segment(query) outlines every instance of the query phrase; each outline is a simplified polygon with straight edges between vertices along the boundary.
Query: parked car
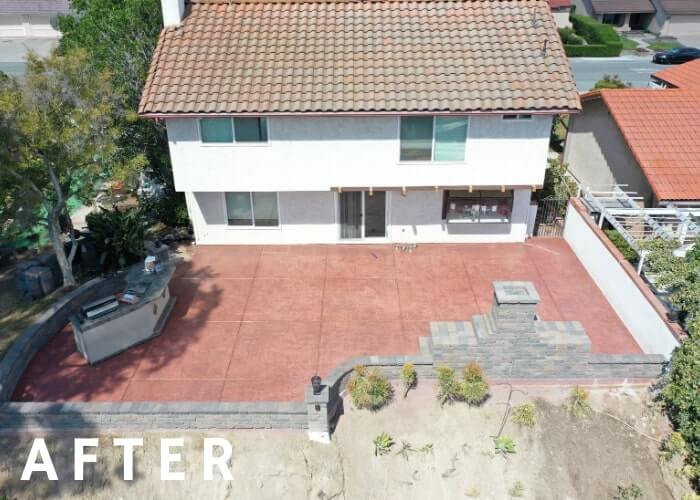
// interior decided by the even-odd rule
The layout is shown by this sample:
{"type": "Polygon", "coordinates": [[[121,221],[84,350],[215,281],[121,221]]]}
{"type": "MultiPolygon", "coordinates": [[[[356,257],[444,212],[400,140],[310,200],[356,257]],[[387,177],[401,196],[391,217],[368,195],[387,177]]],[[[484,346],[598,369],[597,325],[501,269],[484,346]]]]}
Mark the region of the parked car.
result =
{"type": "Polygon", "coordinates": [[[688,62],[700,58],[700,49],[688,47],[683,47],[657,53],[653,56],[653,62],[661,64],[678,64],[688,62]]]}

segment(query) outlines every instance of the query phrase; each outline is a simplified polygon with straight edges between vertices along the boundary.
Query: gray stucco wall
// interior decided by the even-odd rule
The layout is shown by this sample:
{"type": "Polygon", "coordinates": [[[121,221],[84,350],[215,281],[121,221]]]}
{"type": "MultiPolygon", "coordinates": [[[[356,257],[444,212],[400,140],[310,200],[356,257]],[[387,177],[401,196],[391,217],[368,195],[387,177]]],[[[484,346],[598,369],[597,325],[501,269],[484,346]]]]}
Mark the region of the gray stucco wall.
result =
{"type": "Polygon", "coordinates": [[[602,99],[589,99],[584,102],[582,113],[571,116],[564,155],[564,160],[569,166],[571,172],[582,184],[600,189],[613,184],[627,184],[626,190],[635,192],[644,199],[645,206],[652,206],[653,195],[650,185],[636,161],[602,99]]]}

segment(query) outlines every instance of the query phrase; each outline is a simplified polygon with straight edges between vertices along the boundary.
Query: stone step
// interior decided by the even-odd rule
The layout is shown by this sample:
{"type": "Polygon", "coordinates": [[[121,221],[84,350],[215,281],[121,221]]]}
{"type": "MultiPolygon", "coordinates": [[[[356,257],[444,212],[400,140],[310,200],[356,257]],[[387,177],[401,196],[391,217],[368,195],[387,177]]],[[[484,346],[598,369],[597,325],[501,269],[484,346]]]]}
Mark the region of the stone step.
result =
{"type": "Polygon", "coordinates": [[[479,340],[487,339],[492,336],[495,332],[495,326],[492,319],[490,314],[483,315],[477,315],[473,316],[473,324],[475,335],[478,341],[479,340]]]}
{"type": "Polygon", "coordinates": [[[446,321],[442,322],[430,322],[431,341],[432,345],[440,346],[441,345],[476,345],[478,342],[471,322],[465,321],[446,321]]]}

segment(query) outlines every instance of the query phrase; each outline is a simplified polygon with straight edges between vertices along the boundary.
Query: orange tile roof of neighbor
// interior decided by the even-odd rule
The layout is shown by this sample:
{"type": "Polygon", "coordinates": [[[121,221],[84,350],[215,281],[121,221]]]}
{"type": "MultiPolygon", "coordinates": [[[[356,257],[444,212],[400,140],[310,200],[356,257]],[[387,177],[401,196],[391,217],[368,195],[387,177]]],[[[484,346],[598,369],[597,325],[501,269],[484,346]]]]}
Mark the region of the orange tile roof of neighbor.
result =
{"type": "Polygon", "coordinates": [[[662,81],[674,87],[681,88],[691,88],[700,89],[700,58],[696,60],[668,68],[653,74],[654,78],[662,81]]]}
{"type": "Polygon", "coordinates": [[[247,2],[193,0],[181,25],[162,31],[153,59],[139,109],[144,115],[215,113],[324,113],[479,112],[520,111],[549,113],[580,110],[579,98],[548,3],[544,0],[479,0],[341,1],[267,0],[247,2]]]}
{"type": "Polygon", "coordinates": [[[700,89],[689,90],[673,89],[660,90],[652,89],[608,89],[583,95],[583,100],[601,96],[648,181],[658,201],[684,200],[700,200],[700,89]]]}

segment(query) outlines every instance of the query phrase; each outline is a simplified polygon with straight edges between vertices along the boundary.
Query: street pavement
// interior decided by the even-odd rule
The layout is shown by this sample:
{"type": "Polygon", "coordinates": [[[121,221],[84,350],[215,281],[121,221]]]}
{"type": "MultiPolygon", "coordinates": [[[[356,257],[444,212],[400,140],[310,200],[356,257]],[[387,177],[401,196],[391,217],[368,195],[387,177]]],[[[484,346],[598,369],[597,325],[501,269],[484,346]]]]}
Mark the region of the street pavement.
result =
{"type": "Polygon", "coordinates": [[[569,58],[578,90],[584,92],[589,90],[606,74],[617,75],[626,83],[630,83],[633,87],[644,88],[649,86],[650,75],[665,68],[665,66],[652,63],[650,55],[642,57],[632,55],[613,58],[569,58]]]}

